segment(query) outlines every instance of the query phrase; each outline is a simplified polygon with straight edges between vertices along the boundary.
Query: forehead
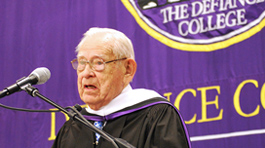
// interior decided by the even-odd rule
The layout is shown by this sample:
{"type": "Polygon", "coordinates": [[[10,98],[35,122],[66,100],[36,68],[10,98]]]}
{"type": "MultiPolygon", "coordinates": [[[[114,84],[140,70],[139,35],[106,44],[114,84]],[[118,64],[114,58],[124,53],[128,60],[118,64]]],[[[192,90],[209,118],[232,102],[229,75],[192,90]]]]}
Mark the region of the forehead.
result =
{"type": "Polygon", "coordinates": [[[95,57],[99,57],[104,59],[105,58],[112,57],[113,55],[112,53],[107,50],[105,50],[100,48],[94,49],[96,48],[90,49],[84,48],[80,48],[80,49],[77,55],[78,59],[80,57],[84,57],[88,59],[95,57]]]}
{"type": "Polygon", "coordinates": [[[111,42],[109,40],[105,40],[104,36],[100,35],[96,35],[96,36],[86,38],[83,42],[79,47],[79,51],[77,57],[83,57],[90,58],[96,56],[104,58],[105,57],[110,57],[114,56],[112,49],[111,42]]]}

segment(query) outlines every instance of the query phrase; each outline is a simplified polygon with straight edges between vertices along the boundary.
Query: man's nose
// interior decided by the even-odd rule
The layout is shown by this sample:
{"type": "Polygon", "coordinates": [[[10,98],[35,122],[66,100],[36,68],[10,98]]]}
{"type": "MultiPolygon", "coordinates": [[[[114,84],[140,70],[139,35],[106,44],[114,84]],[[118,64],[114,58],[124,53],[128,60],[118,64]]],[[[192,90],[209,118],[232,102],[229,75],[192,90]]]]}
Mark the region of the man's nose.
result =
{"type": "Polygon", "coordinates": [[[91,63],[87,63],[85,67],[85,68],[82,73],[83,73],[84,77],[91,77],[95,76],[95,75],[94,71],[91,65],[89,64],[91,63]]]}

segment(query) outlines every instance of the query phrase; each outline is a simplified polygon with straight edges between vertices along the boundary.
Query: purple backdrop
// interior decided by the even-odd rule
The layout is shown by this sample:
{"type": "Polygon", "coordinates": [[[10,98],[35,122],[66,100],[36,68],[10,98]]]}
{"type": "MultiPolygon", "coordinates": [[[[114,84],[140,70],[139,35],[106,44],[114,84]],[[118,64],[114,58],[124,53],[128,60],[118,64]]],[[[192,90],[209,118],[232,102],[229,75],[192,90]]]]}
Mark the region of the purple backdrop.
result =
{"type": "MultiPolygon", "coordinates": [[[[264,20],[260,22],[260,28],[256,33],[225,48],[208,52],[185,51],[180,47],[172,47],[152,35],[137,18],[136,14],[131,11],[125,0],[119,1],[102,0],[98,1],[85,0],[0,0],[0,64],[1,68],[0,77],[0,90],[10,85],[20,78],[29,74],[37,67],[47,67],[51,72],[51,79],[46,83],[37,87],[42,94],[63,106],[72,106],[77,103],[83,105],[78,96],[76,84],[77,74],[72,68],[70,62],[75,56],[75,48],[81,38],[83,33],[91,27],[110,27],[123,32],[133,41],[138,69],[132,84],[133,88],[145,88],[154,89],[171,101],[180,111],[186,123],[191,139],[193,148],[212,147],[220,148],[227,147],[253,147],[260,148],[265,147],[265,117],[265,51],[264,37],[265,39],[264,20]]],[[[1,147],[46,148],[51,146],[56,134],[66,119],[63,113],[36,113],[13,111],[0,107],[0,139],[1,147]]],[[[16,107],[34,109],[52,109],[55,108],[40,99],[29,96],[26,92],[20,92],[1,99],[0,103],[16,107]]],[[[264,1],[260,0],[260,5],[250,5],[259,10],[265,10],[264,1]]]]}

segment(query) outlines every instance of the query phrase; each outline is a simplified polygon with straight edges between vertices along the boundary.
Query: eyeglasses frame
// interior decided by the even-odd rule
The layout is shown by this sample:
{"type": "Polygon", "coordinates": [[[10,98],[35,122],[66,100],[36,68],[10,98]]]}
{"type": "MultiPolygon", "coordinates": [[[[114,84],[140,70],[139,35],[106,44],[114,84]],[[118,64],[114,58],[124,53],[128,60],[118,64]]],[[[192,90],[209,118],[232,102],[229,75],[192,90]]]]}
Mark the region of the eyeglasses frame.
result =
{"type": "MultiPolygon", "coordinates": [[[[99,71],[103,71],[105,68],[105,64],[106,64],[117,61],[122,60],[128,59],[126,58],[128,57],[123,57],[125,58],[116,59],[108,61],[105,62],[102,58],[104,65],[104,69],[103,69],[99,71]]],[[[76,58],[71,61],[71,62],[73,69],[78,70],[76,66],[76,69],[74,66],[74,62],[79,60],[76,58]]],[[[93,66],[91,66],[90,61],[84,61],[89,64],[90,68],[93,70],[97,71],[99,70],[95,70],[93,66]]],[[[82,70],[79,71],[83,71],[85,68],[82,70]]],[[[86,68],[86,65],[85,66],[86,68]]]]}

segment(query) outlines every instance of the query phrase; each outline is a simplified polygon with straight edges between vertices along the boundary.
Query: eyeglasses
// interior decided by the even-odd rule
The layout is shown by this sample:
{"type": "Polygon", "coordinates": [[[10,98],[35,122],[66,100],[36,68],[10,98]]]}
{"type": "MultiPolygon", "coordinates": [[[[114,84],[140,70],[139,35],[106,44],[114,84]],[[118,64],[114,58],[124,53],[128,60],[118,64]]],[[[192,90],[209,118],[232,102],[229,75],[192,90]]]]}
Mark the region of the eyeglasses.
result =
{"type": "Polygon", "coordinates": [[[89,61],[88,61],[84,58],[79,59],[75,59],[71,61],[72,65],[75,70],[79,70],[80,71],[84,70],[87,64],[88,63],[91,69],[97,71],[103,71],[105,68],[105,64],[106,64],[117,61],[122,60],[128,59],[125,56],[125,58],[117,59],[109,61],[104,62],[104,60],[100,58],[94,58],[89,61]]]}

